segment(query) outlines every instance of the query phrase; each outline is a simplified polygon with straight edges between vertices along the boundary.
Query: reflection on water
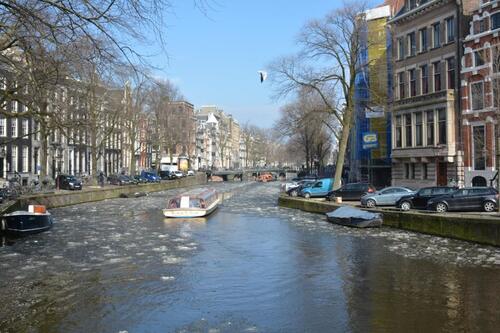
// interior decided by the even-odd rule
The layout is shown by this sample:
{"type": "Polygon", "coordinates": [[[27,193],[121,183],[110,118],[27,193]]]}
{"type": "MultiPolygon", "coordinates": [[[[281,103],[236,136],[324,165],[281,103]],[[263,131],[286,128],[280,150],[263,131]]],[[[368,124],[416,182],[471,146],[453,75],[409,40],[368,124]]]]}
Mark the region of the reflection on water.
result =
{"type": "Polygon", "coordinates": [[[168,197],[179,191],[169,191],[141,198],[112,200],[52,210],[57,223],[49,232],[17,240],[12,245],[0,248],[0,297],[4,300],[0,318],[0,332],[298,332],[360,332],[495,331],[499,323],[500,295],[500,249],[390,229],[370,230],[351,229],[330,224],[320,216],[276,207],[277,184],[238,184],[216,184],[219,190],[230,192],[220,209],[207,218],[193,220],[165,219],[161,211],[168,197]]]}

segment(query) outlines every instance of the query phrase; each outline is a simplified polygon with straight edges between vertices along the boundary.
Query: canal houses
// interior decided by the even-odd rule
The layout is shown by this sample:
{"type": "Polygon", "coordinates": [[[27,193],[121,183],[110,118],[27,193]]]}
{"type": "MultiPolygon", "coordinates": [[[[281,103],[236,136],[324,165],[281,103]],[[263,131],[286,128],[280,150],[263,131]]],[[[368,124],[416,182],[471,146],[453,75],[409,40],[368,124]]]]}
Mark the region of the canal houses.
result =
{"type": "Polygon", "coordinates": [[[467,28],[467,36],[465,37],[461,72],[462,76],[461,90],[462,94],[462,133],[464,148],[465,180],[465,186],[487,186],[494,179],[497,171],[498,155],[494,153],[499,146],[494,137],[498,137],[498,118],[500,78],[500,9],[498,1],[483,0],[473,14],[472,20],[467,28]]]}
{"type": "Polygon", "coordinates": [[[406,0],[404,7],[389,21],[392,29],[393,43],[393,62],[394,70],[393,83],[394,99],[392,107],[392,184],[419,187],[430,185],[463,185],[464,175],[464,154],[460,136],[461,116],[459,102],[461,98],[460,81],[461,62],[459,61],[462,47],[461,41],[465,36],[463,26],[467,24],[471,13],[478,1],[472,0],[465,1],[445,0],[406,0]]]}

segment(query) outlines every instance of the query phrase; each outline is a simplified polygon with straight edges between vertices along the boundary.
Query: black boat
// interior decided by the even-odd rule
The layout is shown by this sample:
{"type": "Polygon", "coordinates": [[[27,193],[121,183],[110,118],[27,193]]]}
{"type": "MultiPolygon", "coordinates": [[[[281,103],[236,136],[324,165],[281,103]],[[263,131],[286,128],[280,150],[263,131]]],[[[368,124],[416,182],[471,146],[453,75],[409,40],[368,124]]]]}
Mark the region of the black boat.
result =
{"type": "Polygon", "coordinates": [[[344,206],[339,208],[332,212],[326,213],[328,221],[334,223],[346,226],[361,228],[372,227],[380,227],[383,222],[381,213],[374,213],[361,210],[353,207],[344,206]]]}
{"type": "Polygon", "coordinates": [[[53,224],[53,220],[51,214],[45,210],[45,206],[31,205],[30,206],[28,211],[15,211],[11,213],[3,215],[0,226],[0,231],[4,233],[19,236],[42,232],[50,229],[53,224]]]}

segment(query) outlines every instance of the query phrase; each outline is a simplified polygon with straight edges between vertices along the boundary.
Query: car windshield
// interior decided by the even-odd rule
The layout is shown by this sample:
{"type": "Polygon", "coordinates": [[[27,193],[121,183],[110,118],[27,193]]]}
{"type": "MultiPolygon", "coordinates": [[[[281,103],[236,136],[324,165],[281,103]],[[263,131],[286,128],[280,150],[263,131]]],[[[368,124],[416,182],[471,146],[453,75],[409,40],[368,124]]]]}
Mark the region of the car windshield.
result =
{"type": "Polygon", "coordinates": [[[69,181],[77,181],[76,177],[72,176],[68,176],[67,179],[69,181]]]}

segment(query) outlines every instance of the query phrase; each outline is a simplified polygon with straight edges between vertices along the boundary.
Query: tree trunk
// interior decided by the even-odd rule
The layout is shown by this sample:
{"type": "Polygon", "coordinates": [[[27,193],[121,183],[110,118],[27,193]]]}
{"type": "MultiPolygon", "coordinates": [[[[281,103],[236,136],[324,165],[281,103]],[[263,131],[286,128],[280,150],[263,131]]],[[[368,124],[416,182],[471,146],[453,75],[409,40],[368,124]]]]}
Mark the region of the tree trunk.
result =
{"type": "MultiPolygon", "coordinates": [[[[499,174],[500,166],[500,128],[499,130],[497,125],[496,127],[497,127],[496,133],[497,131],[497,140],[495,149],[496,151],[496,158],[495,162],[496,166],[496,170],[497,174],[496,173],[497,181],[497,189],[499,192],[500,194],[500,172],[499,174]]],[[[500,214],[500,204],[497,199],[497,205],[498,211],[500,214]]]]}
{"type": "Polygon", "coordinates": [[[91,182],[93,185],[97,185],[97,166],[98,154],[97,139],[95,131],[95,127],[91,134],[91,182]]]}
{"type": "Polygon", "coordinates": [[[131,149],[130,150],[130,167],[129,165],[130,174],[131,176],[135,175],[136,169],[135,150],[135,148],[136,134],[134,130],[131,133],[130,138],[129,138],[131,143],[130,144],[131,149]]]}
{"type": "Polygon", "coordinates": [[[333,190],[340,188],[341,184],[342,173],[344,164],[348,141],[349,140],[351,125],[351,121],[353,110],[351,107],[346,107],[346,114],[344,120],[344,125],[342,131],[341,139],[339,143],[339,149],[336,163],[336,167],[334,179],[334,183],[333,190]]]}
{"type": "MultiPolygon", "coordinates": [[[[44,121],[40,121],[40,149],[39,153],[40,159],[40,164],[41,168],[40,173],[40,180],[42,180],[46,178],[48,174],[47,171],[47,160],[48,146],[47,129],[46,125],[44,121]]],[[[36,165],[36,160],[35,163],[36,165]]]]}

